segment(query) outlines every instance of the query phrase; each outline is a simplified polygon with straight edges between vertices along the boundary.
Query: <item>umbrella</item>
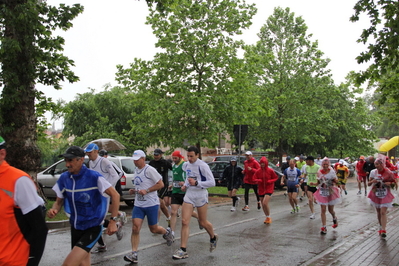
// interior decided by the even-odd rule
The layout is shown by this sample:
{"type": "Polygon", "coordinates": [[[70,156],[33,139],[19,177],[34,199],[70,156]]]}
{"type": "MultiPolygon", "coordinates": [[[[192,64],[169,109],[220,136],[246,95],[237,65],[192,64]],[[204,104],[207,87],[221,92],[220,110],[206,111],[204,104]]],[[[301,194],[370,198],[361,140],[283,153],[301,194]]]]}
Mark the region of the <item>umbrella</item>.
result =
{"type": "Polygon", "coordinates": [[[118,141],[114,139],[110,139],[104,138],[102,139],[98,139],[91,141],[84,146],[84,148],[88,146],[90,143],[94,143],[98,145],[99,147],[99,149],[104,149],[108,151],[113,151],[126,149],[126,147],[118,141]]]}

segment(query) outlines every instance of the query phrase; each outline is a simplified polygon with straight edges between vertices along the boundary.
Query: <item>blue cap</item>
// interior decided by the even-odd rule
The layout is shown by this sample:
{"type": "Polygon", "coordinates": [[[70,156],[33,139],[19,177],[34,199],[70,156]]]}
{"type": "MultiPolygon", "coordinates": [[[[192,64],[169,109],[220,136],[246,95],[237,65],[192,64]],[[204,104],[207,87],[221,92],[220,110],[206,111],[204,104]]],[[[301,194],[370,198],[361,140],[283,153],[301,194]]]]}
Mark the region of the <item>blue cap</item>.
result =
{"type": "Polygon", "coordinates": [[[84,151],[87,152],[92,152],[94,150],[99,150],[99,149],[98,145],[94,143],[90,143],[85,149],[84,151]]]}

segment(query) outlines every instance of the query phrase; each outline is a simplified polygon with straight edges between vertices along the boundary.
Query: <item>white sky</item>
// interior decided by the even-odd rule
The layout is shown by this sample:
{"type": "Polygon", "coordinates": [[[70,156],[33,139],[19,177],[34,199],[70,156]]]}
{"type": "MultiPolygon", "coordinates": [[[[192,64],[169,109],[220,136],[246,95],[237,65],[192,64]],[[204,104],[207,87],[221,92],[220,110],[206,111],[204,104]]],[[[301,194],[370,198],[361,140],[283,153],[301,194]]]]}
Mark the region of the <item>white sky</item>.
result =
{"type": "MultiPolygon", "coordinates": [[[[58,6],[61,2],[69,5],[80,3],[86,9],[72,22],[74,26],[68,32],[58,32],[66,41],[64,54],[75,61],[74,73],[80,77],[80,81],[72,84],[65,83],[61,91],[39,85],[37,87],[45,92],[47,97],[52,97],[54,101],[62,99],[68,102],[74,100],[76,94],[88,92],[90,87],[100,92],[106,84],[117,85],[115,79],[116,65],[121,64],[127,67],[136,57],[146,60],[151,60],[156,52],[155,45],[156,40],[149,25],[144,25],[148,11],[145,0],[117,0],[113,1],[97,0],[83,0],[79,2],[75,0],[47,0],[47,4],[58,6]]],[[[354,58],[367,48],[356,42],[362,30],[370,25],[367,19],[354,23],[349,21],[350,16],[354,13],[353,7],[358,0],[247,0],[248,3],[256,3],[258,11],[249,30],[245,30],[241,38],[248,44],[254,44],[258,39],[257,34],[267,19],[272,14],[275,7],[289,8],[297,16],[302,16],[308,28],[307,34],[313,34],[313,41],[318,39],[320,51],[324,52],[324,56],[331,59],[328,68],[332,70],[333,77],[337,85],[345,80],[345,76],[351,71],[365,69],[365,65],[358,65],[354,58]]]]}

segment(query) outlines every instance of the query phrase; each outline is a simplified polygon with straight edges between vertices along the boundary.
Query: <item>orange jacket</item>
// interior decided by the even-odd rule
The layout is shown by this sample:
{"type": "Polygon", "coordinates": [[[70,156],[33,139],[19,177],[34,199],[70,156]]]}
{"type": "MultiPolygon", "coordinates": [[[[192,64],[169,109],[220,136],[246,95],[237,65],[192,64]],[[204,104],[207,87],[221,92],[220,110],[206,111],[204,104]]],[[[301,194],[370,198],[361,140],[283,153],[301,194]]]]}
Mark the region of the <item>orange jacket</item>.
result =
{"type": "Polygon", "coordinates": [[[258,191],[259,195],[272,194],[274,191],[274,184],[278,177],[274,170],[268,167],[268,161],[266,157],[262,157],[260,161],[260,164],[264,163],[265,165],[266,166],[262,167],[256,171],[253,178],[258,184],[258,191]]]}
{"type": "Polygon", "coordinates": [[[4,160],[0,165],[0,219],[1,223],[0,238],[0,266],[6,265],[9,266],[26,265],[29,257],[30,247],[28,243],[25,239],[19,227],[15,216],[14,209],[18,208],[14,203],[15,186],[17,179],[23,176],[29,176],[24,172],[11,166],[4,160]]]}

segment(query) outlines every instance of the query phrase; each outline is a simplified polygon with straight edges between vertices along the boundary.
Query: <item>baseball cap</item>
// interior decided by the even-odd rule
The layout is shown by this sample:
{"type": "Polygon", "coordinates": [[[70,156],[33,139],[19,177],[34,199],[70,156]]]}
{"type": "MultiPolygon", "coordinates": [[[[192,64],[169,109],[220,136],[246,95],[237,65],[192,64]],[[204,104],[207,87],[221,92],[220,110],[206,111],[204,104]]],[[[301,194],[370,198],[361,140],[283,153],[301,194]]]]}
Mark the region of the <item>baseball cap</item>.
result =
{"type": "Polygon", "coordinates": [[[233,157],[229,160],[232,161],[237,161],[237,158],[235,157],[233,157]]]}
{"type": "Polygon", "coordinates": [[[99,155],[102,157],[106,155],[108,155],[108,154],[107,150],[103,149],[102,148],[99,152],[99,155]]]}
{"type": "Polygon", "coordinates": [[[297,157],[293,158],[297,161],[299,161],[299,157],[297,157]]]}
{"type": "Polygon", "coordinates": [[[244,154],[248,155],[252,155],[252,152],[250,151],[248,151],[244,154]]]}
{"type": "Polygon", "coordinates": [[[6,144],[5,140],[0,136],[0,149],[5,149],[6,148],[5,144],[6,144]]]}
{"type": "Polygon", "coordinates": [[[85,157],[85,153],[83,149],[81,147],[77,146],[72,146],[68,148],[64,154],[59,155],[60,159],[62,157],[70,159],[78,157],[85,157]]]}
{"type": "Polygon", "coordinates": [[[99,150],[99,149],[98,145],[94,143],[90,143],[85,149],[84,151],[87,152],[92,152],[94,150],[99,150]]]}
{"type": "Polygon", "coordinates": [[[312,156],[307,156],[305,160],[310,160],[314,161],[314,157],[312,156]]]}
{"type": "Polygon", "coordinates": [[[133,161],[134,160],[138,160],[143,157],[145,158],[146,156],[144,152],[145,151],[139,150],[135,150],[132,156],[133,161]]]}
{"type": "Polygon", "coordinates": [[[339,160],[339,163],[343,165],[344,164],[344,160],[340,159],[342,160],[339,160]]]}
{"type": "Polygon", "coordinates": [[[154,150],[154,155],[159,155],[165,153],[160,149],[158,148],[154,150]]]}
{"type": "Polygon", "coordinates": [[[184,158],[179,150],[177,150],[173,152],[172,155],[173,157],[177,157],[184,158]]]}

